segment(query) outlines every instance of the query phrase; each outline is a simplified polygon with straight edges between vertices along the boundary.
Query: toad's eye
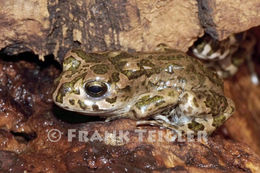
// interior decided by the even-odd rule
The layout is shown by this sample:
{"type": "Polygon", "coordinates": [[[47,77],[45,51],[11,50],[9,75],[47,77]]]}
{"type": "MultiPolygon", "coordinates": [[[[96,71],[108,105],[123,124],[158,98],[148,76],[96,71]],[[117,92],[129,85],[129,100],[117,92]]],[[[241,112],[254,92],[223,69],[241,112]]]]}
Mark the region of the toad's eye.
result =
{"type": "Polygon", "coordinates": [[[104,82],[96,81],[93,81],[86,83],[84,88],[85,88],[86,93],[90,96],[93,97],[100,97],[104,95],[106,94],[104,93],[106,93],[108,89],[106,84],[104,82]]]}

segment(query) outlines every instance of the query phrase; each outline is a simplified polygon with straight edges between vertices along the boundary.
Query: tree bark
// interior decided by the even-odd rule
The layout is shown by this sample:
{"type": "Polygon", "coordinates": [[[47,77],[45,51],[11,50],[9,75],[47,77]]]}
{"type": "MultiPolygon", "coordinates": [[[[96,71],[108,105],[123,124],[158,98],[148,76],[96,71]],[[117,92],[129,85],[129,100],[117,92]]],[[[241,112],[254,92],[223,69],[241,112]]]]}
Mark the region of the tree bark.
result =
{"type": "Polygon", "coordinates": [[[209,34],[214,38],[219,40],[223,40],[233,33],[236,33],[247,30],[255,26],[260,25],[260,0],[231,0],[233,1],[225,0],[198,0],[199,8],[199,15],[202,26],[205,28],[205,32],[209,34]]]}
{"type": "Polygon", "coordinates": [[[29,0],[25,1],[21,0],[0,0],[0,6],[3,7],[0,12],[1,17],[0,20],[0,48],[5,48],[5,52],[9,54],[14,54],[25,51],[31,50],[37,54],[42,58],[46,55],[53,54],[60,61],[66,52],[73,47],[80,47],[87,51],[124,50],[133,51],[148,51],[152,50],[160,43],[165,43],[169,46],[186,52],[188,48],[203,31],[199,24],[197,3],[195,0],[189,1],[176,0],[172,1],[145,0],[129,0],[131,1],[115,0],[110,1],[98,0],[93,1],[87,0],[77,0],[79,1],[70,0],[66,1],[44,0],[39,1],[35,0],[29,0]]]}
{"type": "Polygon", "coordinates": [[[74,47],[80,47],[86,51],[124,50],[131,51],[152,51],[160,43],[166,43],[169,47],[185,51],[187,51],[196,39],[203,34],[202,26],[214,37],[222,40],[232,33],[244,31],[249,28],[260,24],[259,0],[253,0],[246,2],[242,5],[236,1],[200,1],[192,0],[188,1],[178,0],[167,0],[163,1],[155,0],[128,0],[130,1],[116,0],[107,1],[103,0],[80,0],[76,1],[72,0],[62,1],[48,0],[7,0],[0,0],[0,49],[4,49],[4,52],[8,54],[15,54],[27,51],[32,51],[42,59],[47,55],[52,54],[57,60],[62,61],[64,54],[70,49],[74,47]]]}

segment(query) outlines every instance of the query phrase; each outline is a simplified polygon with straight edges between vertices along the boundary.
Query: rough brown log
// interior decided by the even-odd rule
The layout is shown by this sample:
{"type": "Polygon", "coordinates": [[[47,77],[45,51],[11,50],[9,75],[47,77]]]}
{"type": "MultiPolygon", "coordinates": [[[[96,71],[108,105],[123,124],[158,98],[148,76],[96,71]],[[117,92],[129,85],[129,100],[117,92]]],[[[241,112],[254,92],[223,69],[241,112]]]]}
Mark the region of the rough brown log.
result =
{"type": "Polygon", "coordinates": [[[0,6],[6,8],[1,8],[0,15],[0,48],[5,48],[5,52],[11,54],[31,50],[40,56],[41,60],[45,55],[52,54],[60,60],[62,60],[64,54],[73,47],[81,47],[87,51],[97,51],[121,49],[130,51],[132,50],[143,51],[152,50],[160,43],[166,43],[171,47],[186,51],[188,48],[202,32],[197,15],[198,12],[196,0],[189,1],[175,0],[174,1],[140,0],[136,1],[132,0],[128,1],[118,0],[107,1],[101,0],[92,1],[88,0],[81,0],[77,1],[71,0],[65,1],[43,0],[39,1],[33,0],[26,1],[20,0],[0,0],[0,6]]]}
{"type": "Polygon", "coordinates": [[[119,0],[106,1],[102,0],[77,0],[79,1],[70,0],[66,1],[44,0],[39,1],[35,0],[0,0],[0,49],[4,49],[7,54],[14,54],[30,50],[39,55],[40,59],[43,59],[45,55],[53,54],[56,59],[61,61],[65,53],[73,47],[81,47],[87,51],[96,51],[113,50],[118,49],[132,51],[151,51],[160,43],[166,43],[169,47],[178,49],[186,52],[196,39],[203,34],[203,30],[199,24],[202,23],[208,33],[220,40],[235,32],[239,32],[260,24],[259,1],[255,0],[248,1],[244,0],[242,5],[237,1],[199,1],[200,22],[198,18],[198,5],[196,0],[187,1],[179,0],[168,0],[164,1],[152,0],[131,0],[127,1],[119,0]]]}
{"type": "Polygon", "coordinates": [[[230,1],[226,0],[198,0],[199,8],[199,15],[202,26],[205,28],[205,32],[209,34],[214,38],[219,40],[223,40],[233,33],[236,33],[244,31],[256,26],[260,25],[260,0],[234,0],[230,1]]]}

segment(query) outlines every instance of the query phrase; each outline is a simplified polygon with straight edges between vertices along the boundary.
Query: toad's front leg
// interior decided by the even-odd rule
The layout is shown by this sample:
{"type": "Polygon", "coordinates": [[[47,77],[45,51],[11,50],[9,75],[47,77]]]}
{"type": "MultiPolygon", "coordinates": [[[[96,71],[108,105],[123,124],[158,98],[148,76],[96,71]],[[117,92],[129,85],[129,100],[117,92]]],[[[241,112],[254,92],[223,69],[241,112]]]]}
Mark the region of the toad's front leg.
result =
{"type": "Polygon", "coordinates": [[[146,120],[163,111],[168,109],[170,107],[174,107],[178,102],[179,96],[179,92],[172,88],[164,88],[166,89],[151,92],[149,93],[142,94],[133,98],[134,101],[130,103],[126,106],[129,110],[122,114],[115,115],[111,117],[107,118],[106,122],[107,121],[110,121],[114,119],[121,118],[129,118],[135,120],[146,120]]]}

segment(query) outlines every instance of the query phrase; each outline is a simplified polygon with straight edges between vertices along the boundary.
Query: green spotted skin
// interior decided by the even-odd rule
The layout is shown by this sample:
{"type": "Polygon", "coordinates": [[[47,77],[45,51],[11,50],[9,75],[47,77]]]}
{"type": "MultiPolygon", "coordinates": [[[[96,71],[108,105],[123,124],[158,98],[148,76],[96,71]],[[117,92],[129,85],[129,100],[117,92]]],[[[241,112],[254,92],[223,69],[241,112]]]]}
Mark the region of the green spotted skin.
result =
{"type": "Polygon", "coordinates": [[[194,56],[204,61],[207,66],[217,72],[220,77],[225,78],[232,76],[237,72],[239,68],[246,60],[251,61],[252,56],[256,42],[256,40],[253,35],[247,32],[241,32],[243,33],[232,34],[227,38],[221,41],[215,40],[206,34],[201,38],[197,40],[191,48],[191,50],[194,56]]]}
{"type": "Polygon", "coordinates": [[[59,106],[65,109],[90,116],[99,116],[111,120],[118,118],[128,118],[137,120],[137,124],[155,124],[177,130],[181,130],[185,132],[195,132],[203,130],[209,133],[213,132],[217,127],[221,125],[231,116],[235,109],[232,101],[223,94],[223,81],[214,73],[206,68],[202,63],[180,51],[173,50],[169,51],[145,53],[110,52],[94,53],[86,53],[79,49],[69,51],[64,60],[63,67],[63,71],[60,76],[56,81],[57,86],[53,94],[53,100],[59,106]],[[100,96],[96,97],[90,96],[86,90],[86,84],[93,81],[104,83],[107,87],[107,91],[100,96]]]}

